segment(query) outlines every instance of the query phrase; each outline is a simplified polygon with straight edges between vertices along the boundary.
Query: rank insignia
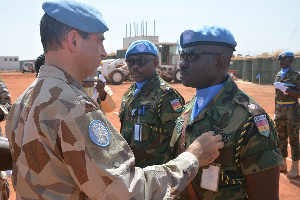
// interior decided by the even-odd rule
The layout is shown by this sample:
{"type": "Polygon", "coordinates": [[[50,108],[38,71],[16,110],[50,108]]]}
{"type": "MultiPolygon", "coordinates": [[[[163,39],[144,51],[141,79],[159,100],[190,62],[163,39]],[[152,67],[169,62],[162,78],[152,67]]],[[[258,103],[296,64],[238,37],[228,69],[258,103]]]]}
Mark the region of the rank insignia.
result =
{"type": "Polygon", "coordinates": [[[107,146],[110,142],[110,133],[108,129],[105,125],[104,123],[99,120],[94,120],[90,123],[89,128],[89,135],[92,141],[96,144],[103,147],[107,146]]]}
{"type": "Polygon", "coordinates": [[[254,121],[258,129],[260,134],[266,137],[269,137],[270,131],[269,123],[268,122],[267,116],[266,114],[262,114],[260,115],[254,116],[254,121]]]}
{"type": "Polygon", "coordinates": [[[175,113],[176,112],[181,112],[182,110],[182,106],[180,101],[178,100],[180,99],[175,99],[171,101],[170,102],[170,103],[175,113]]]}

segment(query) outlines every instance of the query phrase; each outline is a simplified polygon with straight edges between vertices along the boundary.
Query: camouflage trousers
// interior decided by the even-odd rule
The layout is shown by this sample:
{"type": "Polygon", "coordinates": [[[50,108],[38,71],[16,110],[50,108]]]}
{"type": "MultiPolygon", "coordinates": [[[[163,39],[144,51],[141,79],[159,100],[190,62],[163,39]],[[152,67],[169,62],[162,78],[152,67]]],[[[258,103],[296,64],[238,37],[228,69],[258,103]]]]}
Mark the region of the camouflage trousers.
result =
{"type": "Polygon", "coordinates": [[[278,133],[279,141],[279,147],[281,151],[283,159],[284,157],[285,159],[288,155],[287,147],[288,143],[288,137],[291,148],[292,160],[295,161],[300,159],[299,146],[299,124],[300,112],[298,115],[299,110],[299,106],[298,105],[296,106],[290,106],[282,107],[277,106],[275,111],[276,115],[276,120],[275,118],[276,125],[276,129],[278,133]]]}
{"type": "Polygon", "coordinates": [[[1,171],[0,170],[1,175],[0,173],[0,200],[8,200],[9,198],[10,191],[9,186],[9,184],[6,178],[6,176],[5,172],[1,171]]]}

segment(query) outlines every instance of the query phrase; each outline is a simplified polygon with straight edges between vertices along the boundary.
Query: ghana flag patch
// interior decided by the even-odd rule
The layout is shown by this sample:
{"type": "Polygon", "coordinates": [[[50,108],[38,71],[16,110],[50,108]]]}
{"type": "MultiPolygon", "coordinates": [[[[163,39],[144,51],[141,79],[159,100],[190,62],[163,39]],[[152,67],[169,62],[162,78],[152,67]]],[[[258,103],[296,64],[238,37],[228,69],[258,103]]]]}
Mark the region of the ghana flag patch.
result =
{"type": "Polygon", "coordinates": [[[254,116],[254,121],[258,129],[260,134],[266,137],[269,137],[270,131],[269,123],[268,122],[267,116],[266,114],[262,114],[260,115],[254,116]]]}
{"type": "Polygon", "coordinates": [[[179,99],[175,99],[171,101],[170,102],[170,103],[175,113],[176,112],[181,112],[182,111],[182,107],[181,103],[179,99]]]}

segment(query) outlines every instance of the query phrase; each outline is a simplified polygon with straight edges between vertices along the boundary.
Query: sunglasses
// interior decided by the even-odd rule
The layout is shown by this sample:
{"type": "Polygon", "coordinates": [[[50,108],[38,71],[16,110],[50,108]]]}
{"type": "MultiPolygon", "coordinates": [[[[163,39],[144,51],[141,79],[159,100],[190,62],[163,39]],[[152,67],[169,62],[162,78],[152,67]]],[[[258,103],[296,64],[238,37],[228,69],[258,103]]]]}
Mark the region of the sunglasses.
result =
{"type": "Polygon", "coordinates": [[[143,58],[141,57],[137,59],[130,59],[126,60],[126,63],[128,67],[132,67],[136,64],[140,67],[145,66],[149,61],[154,60],[156,59],[154,58],[143,58]]]}
{"type": "Polygon", "coordinates": [[[196,58],[201,56],[203,54],[207,54],[211,55],[222,56],[222,54],[217,53],[213,53],[204,51],[190,50],[182,50],[179,52],[180,56],[180,61],[186,60],[188,63],[192,63],[196,58]]]}

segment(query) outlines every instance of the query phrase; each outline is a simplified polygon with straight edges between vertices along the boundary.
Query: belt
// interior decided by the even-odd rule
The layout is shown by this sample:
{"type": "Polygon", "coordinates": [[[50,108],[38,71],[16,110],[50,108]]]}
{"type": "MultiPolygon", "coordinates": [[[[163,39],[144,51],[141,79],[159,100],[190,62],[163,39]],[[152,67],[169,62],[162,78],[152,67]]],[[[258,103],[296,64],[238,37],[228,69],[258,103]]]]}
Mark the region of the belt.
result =
{"type": "Polygon", "coordinates": [[[277,101],[277,106],[283,106],[281,107],[290,106],[294,106],[296,103],[296,101],[287,101],[285,102],[277,101]]]}

